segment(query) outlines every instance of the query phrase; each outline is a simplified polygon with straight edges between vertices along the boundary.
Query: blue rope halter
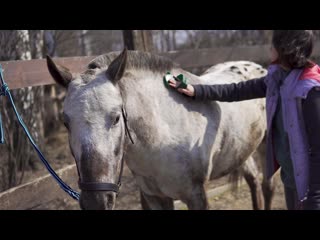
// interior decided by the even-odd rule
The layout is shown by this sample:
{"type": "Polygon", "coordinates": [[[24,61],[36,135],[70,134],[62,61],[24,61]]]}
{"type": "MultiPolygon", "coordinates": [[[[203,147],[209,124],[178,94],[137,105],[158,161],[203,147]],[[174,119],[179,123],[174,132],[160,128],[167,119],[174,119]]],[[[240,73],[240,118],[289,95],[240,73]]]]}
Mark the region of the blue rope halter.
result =
{"type": "MultiPolygon", "coordinates": [[[[26,126],[18,112],[16,108],[11,94],[8,86],[5,82],[3,76],[3,70],[1,64],[0,65],[0,75],[1,85],[0,96],[7,96],[12,106],[19,123],[23,129],[29,140],[32,145],[37,153],[40,159],[43,163],[49,172],[57,182],[62,189],[66,192],[73,198],[78,201],[80,197],[79,193],[75,191],[65,183],[62,180],[56,173],[49,164],[36,144],[33,139],[26,126]]],[[[3,144],[4,142],[4,133],[2,125],[1,112],[0,113],[0,143],[3,144]]]]}

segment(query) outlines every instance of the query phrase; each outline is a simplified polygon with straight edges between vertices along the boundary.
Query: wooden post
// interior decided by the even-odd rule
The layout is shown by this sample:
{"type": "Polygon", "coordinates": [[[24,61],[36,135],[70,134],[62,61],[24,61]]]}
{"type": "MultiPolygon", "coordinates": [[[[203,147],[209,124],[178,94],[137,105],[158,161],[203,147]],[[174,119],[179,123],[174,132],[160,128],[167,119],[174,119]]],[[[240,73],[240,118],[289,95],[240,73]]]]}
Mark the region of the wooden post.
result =
{"type": "Polygon", "coordinates": [[[124,44],[128,49],[129,50],[136,50],[148,52],[152,52],[154,51],[153,44],[152,34],[151,30],[123,30],[123,34],[124,44]]]}

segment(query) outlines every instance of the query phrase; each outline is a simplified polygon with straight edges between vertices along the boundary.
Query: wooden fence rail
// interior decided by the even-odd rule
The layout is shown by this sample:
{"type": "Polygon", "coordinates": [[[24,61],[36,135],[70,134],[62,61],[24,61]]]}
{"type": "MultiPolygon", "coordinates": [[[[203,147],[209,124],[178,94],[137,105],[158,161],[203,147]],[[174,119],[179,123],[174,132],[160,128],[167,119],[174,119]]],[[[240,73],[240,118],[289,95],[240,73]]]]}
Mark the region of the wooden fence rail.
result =
{"type": "MultiPolygon", "coordinates": [[[[1,193],[0,194],[0,210],[22,210],[31,209],[36,207],[47,203],[56,198],[65,194],[50,174],[47,174],[28,183],[17,186],[1,193]]],[[[75,164],[72,164],[57,171],[57,174],[69,185],[73,188],[78,190],[77,184],[75,180],[78,178],[75,164]]],[[[64,195],[68,198],[70,196],[64,195]]]]}
{"type": "MultiPolygon", "coordinates": [[[[239,47],[235,48],[227,47],[204,49],[174,51],[158,54],[167,57],[178,63],[181,67],[187,69],[208,66],[227,61],[244,60],[253,61],[261,64],[268,62],[269,54],[269,46],[265,45],[261,46],[239,47]]],[[[0,62],[4,69],[4,75],[5,79],[8,84],[10,89],[23,88],[25,87],[55,84],[48,72],[45,59],[38,60],[20,61],[14,61],[0,62]]],[[[56,62],[64,65],[74,72],[80,72],[84,70],[88,62],[92,60],[95,56],[88,56],[86,57],[78,57],[56,58],[56,62]]],[[[320,43],[316,42],[314,52],[314,57],[320,57],[320,43]]]]}

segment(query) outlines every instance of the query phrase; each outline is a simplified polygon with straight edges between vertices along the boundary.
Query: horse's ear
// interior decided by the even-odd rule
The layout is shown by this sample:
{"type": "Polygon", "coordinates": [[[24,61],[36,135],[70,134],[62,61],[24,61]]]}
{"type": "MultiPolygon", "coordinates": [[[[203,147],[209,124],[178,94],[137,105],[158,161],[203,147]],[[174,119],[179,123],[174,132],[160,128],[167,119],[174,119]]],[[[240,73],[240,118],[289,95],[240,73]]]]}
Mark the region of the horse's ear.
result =
{"type": "Polygon", "coordinates": [[[119,56],[111,62],[106,73],[112,81],[117,81],[121,79],[125,71],[127,60],[127,48],[125,48],[119,56]]]}
{"type": "Polygon", "coordinates": [[[53,78],[57,83],[66,88],[67,88],[69,84],[72,80],[72,74],[69,69],[68,69],[65,67],[54,63],[53,59],[49,56],[47,54],[47,66],[50,73],[53,78]]]}

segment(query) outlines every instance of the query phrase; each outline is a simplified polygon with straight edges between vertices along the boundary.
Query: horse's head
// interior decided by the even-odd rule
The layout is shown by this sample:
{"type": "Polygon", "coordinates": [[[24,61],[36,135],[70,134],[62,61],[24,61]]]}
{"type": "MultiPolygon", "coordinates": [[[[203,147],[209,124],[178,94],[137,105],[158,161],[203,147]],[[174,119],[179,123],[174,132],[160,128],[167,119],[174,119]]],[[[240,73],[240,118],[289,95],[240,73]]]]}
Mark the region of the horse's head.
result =
{"type": "Polygon", "coordinates": [[[121,79],[125,69],[127,56],[127,52],[125,49],[120,55],[108,64],[89,64],[89,69],[82,74],[74,75],[67,68],[55,64],[51,58],[47,56],[47,61],[49,72],[57,83],[63,86],[67,89],[67,93],[64,103],[64,122],[69,134],[69,141],[70,149],[75,159],[78,168],[79,176],[79,185],[81,192],[80,205],[82,209],[113,209],[114,207],[117,189],[117,184],[121,168],[121,163],[124,151],[125,133],[125,121],[123,111],[123,101],[117,81],[121,79]]]}

